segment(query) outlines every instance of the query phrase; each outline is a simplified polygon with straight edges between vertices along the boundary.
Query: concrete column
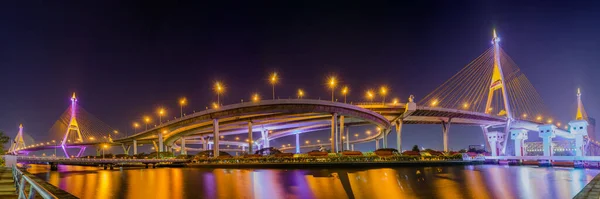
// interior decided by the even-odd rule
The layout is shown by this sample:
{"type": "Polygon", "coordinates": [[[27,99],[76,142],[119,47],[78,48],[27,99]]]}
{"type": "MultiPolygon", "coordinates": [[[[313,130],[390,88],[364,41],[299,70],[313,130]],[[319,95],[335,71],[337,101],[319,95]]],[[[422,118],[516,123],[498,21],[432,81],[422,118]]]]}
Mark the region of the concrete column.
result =
{"type": "Polygon", "coordinates": [[[539,131],[539,135],[543,140],[543,155],[546,156],[552,156],[553,154],[552,138],[556,136],[555,132],[556,126],[555,126],[551,124],[546,124],[548,125],[542,125],[538,126],[539,131]]]}
{"type": "Polygon", "coordinates": [[[204,151],[208,150],[208,138],[202,138],[203,144],[203,149],[204,151]]]}
{"type": "Polygon", "coordinates": [[[213,151],[214,157],[218,157],[219,155],[219,126],[218,119],[213,119],[213,137],[214,141],[213,142],[214,146],[213,147],[213,151]]]}
{"type": "Polygon", "coordinates": [[[133,151],[134,149],[133,154],[133,155],[137,155],[137,140],[133,140],[133,151]]]}
{"type": "Polygon", "coordinates": [[[351,151],[352,151],[356,150],[354,148],[354,144],[352,144],[351,147],[351,151]]]}
{"type": "Polygon", "coordinates": [[[182,136],[181,139],[181,154],[183,155],[187,155],[186,144],[186,140],[184,136],[182,136]]]}
{"type": "Polygon", "coordinates": [[[346,128],[346,133],[345,131],[346,138],[345,143],[346,141],[346,148],[349,149],[350,149],[350,145],[349,138],[350,137],[349,134],[349,128],[346,128]]]}
{"type": "Polygon", "coordinates": [[[248,122],[248,154],[253,154],[253,137],[252,122],[250,122],[252,121],[248,122]]]}
{"type": "Polygon", "coordinates": [[[382,146],[383,148],[387,148],[387,131],[388,133],[387,129],[381,129],[382,133],[382,146]]]}
{"type": "Polygon", "coordinates": [[[485,142],[485,148],[486,146],[485,150],[487,151],[491,151],[491,148],[489,140],[487,139],[488,127],[483,125],[481,127],[483,134],[483,135],[485,142]]]}
{"type": "Polygon", "coordinates": [[[402,120],[398,120],[396,123],[396,133],[397,149],[401,154],[402,152],[402,137],[401,139],[402,129],[403,122],[402,120]]]}
{"type": "Polygon", "coordinates": [[[448,135],[451,122],[451,119],[448,119],[448,121],[442,121],[443,139],[443,146],[444,152],[449,152],[448,145],[448,135]]]}
{"type": "Polygon", "coordinates": [[[505,134],[501,132],[490,132],[487,134],[487,138],[490,142],[491,149],[491,155],[493,156],[497,156],[500,154],[501,150],[500,146],[498,144],[504,140],[505,134]]]}
{"type": "Polygon", "coordinates": [[[524,156],[524,147],[523,149],[524,144],[524,140],[527,140],[528,136],[527,135],[528,130],[527,129],[517,128],[518,129],[514,129],[510,130],[511,135],[511,139],[515,140],[514,141],[515,152],[515,156],[524,156]]]}
{"type": "Polygon", "coordinates": [[[375,148],[376,150],[379,149],[379,140],[377,139],[375,139],[375,148]]]}
{"type": "Polygon", "coordinates": [[[162,133],[158,133],[158,142],[159,152],[163,152],[164,150],[163,138],[163,134],[162,133]]]}
{"type": "Polygon", "coordinates": [[[331,152],[333,153],[337,152],[336,147],[336,127],[337,113],[333,113],[331,120],[331,152]]]}
{"type": "Polygon", "coordinates": [[[299,134],[301,133],[296,133],[296,153],[300,153],[300,143],[299,134]]]}
{"type": "Polygon", "coordinates": [[[270,147],[268,136],[268,131],[264,129],[261,132],[262,137],[263,141],[263,147],[266,148],[270,147]]]}
{"type": "Polygon", "coordinates": [[[339,132],[338,130],[339,146],[338,144],[339,151],[343,151],[344,149],[343,144],[344,140],[342,135],[344,134],[344,117],[342,114],[339,118],[339,132]]]}

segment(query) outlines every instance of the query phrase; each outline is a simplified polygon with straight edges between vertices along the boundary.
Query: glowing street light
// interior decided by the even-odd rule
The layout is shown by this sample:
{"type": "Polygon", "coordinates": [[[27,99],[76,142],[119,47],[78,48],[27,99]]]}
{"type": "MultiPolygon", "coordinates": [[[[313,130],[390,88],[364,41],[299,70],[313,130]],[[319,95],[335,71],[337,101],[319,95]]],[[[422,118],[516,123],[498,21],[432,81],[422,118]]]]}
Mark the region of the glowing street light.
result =
{"type": "Polygon", "coordinates": [[[183,116],[183,105],[184,107],[187,103],[187,99],[184,97],[185,98],[181,98],[179,101],[180,109],[180,118],[184,117],[183,116]]]}
{"type": "Polygon", "coordinates": [[[367,134],[365,135],[371,135],[371,131],[369,130],[368,129],[365,133],[367,134]]]}
{"type": "Polygon", "coordinates": [[[278,77],[276,72],[273,72],[270,76],[269,81],[272,86],[272,96],[274,101],[275,97],[275,88],[274,90],[275,84],[279,83],[278,82],[278,77]]]}
{"type": "Polygon", "coordinates": [[[385,104],[385,99],[387,95],[388,91],[388,88],[385,86],[381,86],[380,89],[380,95],[382,96],[383,100],[382,99],[382,104],[385,104]]]}
{"type": "Polygon", "coordinates": [[[215,109],[219,108],[219,106],[218,102],[213,102],[212,105],[213,108],[215,109]]]}
{"type": "Polygon", "coordinates": [[[392,102],[394,104],[392,105],[397,105],[399,103],[399,99],[398,98],[394,98],[392,102]]]}
{"type": "Polygon", "coordinates": [[[348,86],[344,86],[342,89],[342,93],[344,97],[344,103],[346,103],[346,98],[349,91],[349,90],[348,86]]]}
{"type": "Polygon", "coordinates": [[[253,102],[257,102],[260,101],[260,97],[258,93],[254,93],[252,96],[252,100],[253,102]]]}
{"type": "Polygon", "coordinates": [[[355,137],[358,137],[359,136],[358,132],[356,135],[355,133],[355,137]]]}
{"type": "Polygon", "coordinates": [[[136,122],[133,123],[134,132],[137,133],[137,129],[139,126],[140,125],[136,122]]]}
{"type": "Polygon", "coordinates": [[[298,89],[297,95],[298,99],[302,99],[303,98],[305,93],[304,92],[302,89],[298,89]]]}
{"type": "Polygon", "coordinates": [[[105,156],[105,152],[104,152],[106,148],[107,150],[108,146],[107,144],[104,144],[102,148],[102,157],[104,160],[105,156]]]}
{"type": "Polygon", "coordinates": [[[464,109],[468,109],[469,107],[469,103],[465,103],[467,102],[463,103],[463,107],[464,109]]]}
{"type": "Polygon", "coordinates": [[[149,129],[147,128],[150,121],[151,121],[150,118],[151,117],[145,116],[144,115],[145,129],[145,130],[149,129]]]}
{"type": "Polygon", "coordinates": [[[306,140],[305,143],[306,144],[308,145],[310,142],[309,140],[306,140]]]}
{"type": "Polygon", "coordinates": [[[162,124],[162,117],[165,113],[165,112],[164,108],[159,108],[158,112],[159,118],[159,124],[162,124]]]}
{"type": "Polygon", "coordinates": [[[225,88],[225,87],[222,83],[217,81],[218,82],[215,82],[213,90],[217,93],[217,104],[220,105],[220,94],[224,92],[225,88]]]}
{"type": "Polygon", "coordinates": [[[235,139],[236,141],[240,139],[239,137],[235,137],[235,139]]]}
{"type": "Polygon", "coordinates": [[[320,143],[322,141],[319,140],[315,140],[318,142],[316,143],[320,143]]]}
{"type": "Polygon", "coordinates": [[[366,95],[366,97],[371,103],[374,97],[374,92],[371,90],[367,90],[366,95]]]}
{"type": "Polygon", "coordinates": [[[328,85],[330,89],[331,87],[332,91],[332,97],[331,101],[334,102],[334,93],[337,82],[336,78],[335,76],[331,76],[330,78],[329,76],[328,85]]]}
{"type": "Polygon", "coordinates": [[[434,107],[438,105],[439,103],[440,102],[436,99],[435,99],[431,102],[431,106],[434,107]]]}

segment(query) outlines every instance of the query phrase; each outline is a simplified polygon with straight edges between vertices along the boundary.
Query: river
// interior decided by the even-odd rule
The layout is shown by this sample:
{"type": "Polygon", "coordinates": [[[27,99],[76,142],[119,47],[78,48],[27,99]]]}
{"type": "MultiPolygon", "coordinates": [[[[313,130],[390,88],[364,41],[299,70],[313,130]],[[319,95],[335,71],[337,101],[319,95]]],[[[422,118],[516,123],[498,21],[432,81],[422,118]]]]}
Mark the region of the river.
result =
{"type": "Polygon", "coordinates": [[[544,168],[529,166],[509,166],[487,165],[431,167],[412,167],[357,169],[215,169],[189,168],[160,168],[150,169],[130,168],[110,170],[94,167],[71,166],[61,165],[58,171],[50,171],[48,166],[32,165],[28,171],[56,186],[81,198],[201,198],[250,198],[265,199],[290,198],[454,198],[573,198],[600,170],[565,168],[556,167],[544,168]]]}

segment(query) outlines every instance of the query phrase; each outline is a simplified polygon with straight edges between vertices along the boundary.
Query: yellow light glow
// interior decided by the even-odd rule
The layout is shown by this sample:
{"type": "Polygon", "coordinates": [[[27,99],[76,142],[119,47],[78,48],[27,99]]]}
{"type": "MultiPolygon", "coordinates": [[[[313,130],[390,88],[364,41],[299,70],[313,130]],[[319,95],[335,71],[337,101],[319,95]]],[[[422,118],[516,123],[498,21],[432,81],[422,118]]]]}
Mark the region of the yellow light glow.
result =
{"type": "Polygon", "coordinates": [[[333,89],[333,87],[334,89],[337,83],[336,77],[334,76],[330,76],[328,79],[328,86],[333,89]]]}
{"type": "Polygon", "coordinates": [[[105,148],[108,148],[108,145],[106,144],[102,146],[105,148]]]}
{"type": "Polygon", "coordinates": [[[149,123],[151,119],[149,118],[151,117],[145,116],[144,117],[144,121],[147,123],[149,123]]]}
{"type": "Polygon", "coordinates": [[[320,143],[320,140],[317,140],[317,143],[320,143]]]}
{"type": "Polygon", "coordinates": [[[527,118],[529,116],[527,114],[523,114],[522,116],[523,118],[527,118]]]}
{"type": "Polygon", "coordinates": [[[215,109],[219,108],[219,105],[215,102],[213,102],[212,105],[213,108],[215,109]]]}
{"type": "Polygon", "coordinates": [[[225,87],[221,82],[217,81],[214,84],[213,90],[218,94],[223,93],[225,91],[225,87]]]}
{"type": "Polygon", "coordinates": [[[258,93],[256,93],[252,95],[252,100],[253,102],[257,102],[260,101],[260,97],[258,93]]]}
{"type": "Polygon", "coordinates": [[[304,91],[302,89],[298,89],[297,93],[298,97],[299,98],[305,97],[304,96],[304,91]]]}
{"type": "Polygon", "coordinates": [[[395,106],[397,104],[399,103],[399,99],[398,98],[394,98],[392,102],[395,106]]]}
{"type": "Polygon", "coordinates": [[[469,107],[469,103],[465,103],[467,102],[463,103],[463,107],[464,109],[468,109],[469,107]]]}
{"type": "Polygon", "coordinates": [[[220,136],[221,139],[224,139],[224,136],[220,136]]]}
{"type": "Polygon", "coordinates": [[[165,112],[164,108],[159,108],[158,113],[161,117],[163,114],[164,116],[165,112]]]}
{"type": "Polygon", "coordinates": [[[88,138],[91,140],[95,140],[95,138],[93,137],[88,138]]]}
{"type": "Polygon", "coordinates": [[[240,138],[239,137],[235,137],[235,140],[239,140],[240,138]]]}
{"type": "Polygon", "coordinates": [[[364,133],[366,133],[366,135],[371,135],[371,131],[368,130],[364,133]]]}
{"type": "Polygon", "coordinates": [[[286,146],[284,145],[280,146],[283,148],[286,146]]]}
{"type": "Polygon", "coordinates": [[[553,122],[553,120],[551,118],[547,120],[547,124],[548,122],[549,124],[553,122]]]}
{"type": "Polygon", "coordinates": [[[381,131],[381,128],[379,127],[375,128],[378,130],[376,131],[381,131]]]}
{"type": "Polygon", "coordinates": [[[374,92],[371,90],[367,90],[366,94],[366,98],[369,100],[372,100],[374,97],[374,92]]]}
{"type": "Polygon", "coordinates": [[[308,144],[311,142],[308,140],[306,140],[305,143],[308,144]]]}
{"type": "Polygon", "coordinates": [[[388,91],[388,88],[385,86],[381,86],[380,89],[380,93],[382,96],[386,96],[388,91]]]}
{"type": "Polygon", "coordinates": [[[359,135],[360,134],[355,134],[355,137],[358,137],[359,135]]]}
{"type": "Polygon", "coordinates": [[[134,122],[133,125],[135,128],[139,127],[139,124],[136,122],[134,122]]]}
{"type": "Polygon", "coordinates": [[[276,84],[278,81],[278,76],[276,72],[273,72],[270,76],[269,80],[271,84],[276,84]]]}
{"type": "Polygon", "coordinates": [[[179,100],[179,104],[182,106],[187,104],[187,100],[184,96],[184,98],[182,98],[179,100]]]}
{"type": "Polygon", "coordinates": [[[348,86],[344,86],[342,89],[342,94],[346,95],[349,91],[349,90],[348,86]]]}
{"type": "Polygon", "coordinates": [[[435,106],[438,105],[439,101],[436,99],[435,99],[431,102],[431,106],[435,106]]]}
{"type": "Polygon", "coordinates": [[[544,118],[542,116],[538,116],[536,119],[538,121],[540,121],[544,118]]]}
{"type": "Polygon", "coordinates": [[[556,125],[557,127],[561,127],[561,123],[559,121],[556,125]]]}

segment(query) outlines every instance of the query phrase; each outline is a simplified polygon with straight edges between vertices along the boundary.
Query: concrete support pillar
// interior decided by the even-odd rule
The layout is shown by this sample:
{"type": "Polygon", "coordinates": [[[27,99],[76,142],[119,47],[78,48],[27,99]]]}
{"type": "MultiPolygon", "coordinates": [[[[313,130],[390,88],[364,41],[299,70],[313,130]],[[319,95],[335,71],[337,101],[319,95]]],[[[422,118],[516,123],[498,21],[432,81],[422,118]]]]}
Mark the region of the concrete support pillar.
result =
{"type": "Polygon", "coordinates": [[[383,132],[381,132],[382,136],[382,148],[387,148],[387,138],[386,129],[382,129],[381,131],[383,132]]]}
{"type": "Polygon", "coordinates": [[[122,144],[122,147],[124,151],[124,154],[129,155],[130,146],[126,146],[125,144],[122,144]]]}
{"type": "Polygon", "coordinates": [[[539,132],[539,137],[541,137],[543,141],[543,155],[546,156],[552,156],[553,152],[552,139],[556,136],[555,131],[556,127],[552,124],[548,124],[546,125],[542,125],[538,126],[539,132]]]}
{"type": "Polygon", "coordinates": [[[137,140],[133,140],[133,155],[137,155],[137,140]]]}
{"type": "Polygon", "coordinates": [[[182,136],[181,139],[181,154],[183,155],[187,155],[186,144],[186,140],[184,136],[182,136]]]}
{"type": "Polygon", "coordinates": [[[337,142],[336,135],[336,127],[337,113],[333,113],[332,115],[331,122],[331,151],[332,153],[336,153],[337,152],[336,147],[336,140],[337,142]]]}
{"type": "Polygon", "coordinates": [[[158,146],[159,152],[163,152],[164,148],[162,147],[164,147],[163,140],[163,136],[162,132],[159,132],[158,135],[158,146]]]}
{"type": "Polygon", "coordinates": [[[208,150],[208,138],[202,138],[203,144],[202,146],[204,151],[208,150]]]}
{"type": "Polygon", "coordinates": [[[213,119],[213,142],[214,146],[213,147],[213,151],[214,157],[218,157],[219,155],[219,126],[218,119],[213,119]]]}
{"type": "Polygon", "coordinates": [[[354,144],[352,144],[351,147],[350,151],[351,150],[352,151],[356,150],[354,148],[354,144]]]}
{"type": "Polygon", "coordinates": [[[527,132],[529,131],[526,129],[521,128],[518,128],[510,130],[511,135],[511,139],[515,140],[514,141],[515,152],[515,156],[523,156],[525,155],[524,146],[524,141],[528,139],[527,132]]]}
{"type": "Polygon", "coordinates": [[[345,143],[346,141],[346,148],[349,149],[350,149],[350,145],[349,138],[350,138],[349,133],[349,128],[346,128],[345,136],[346,138],[345,143]]]}
{"type": "Polygon", "coordinates": [[[253,138],[252,121],[248,122],[248,154],[253,154],[253,138]]]}
{"type": "Polygon", "coordinates": [[[448,135],[450,127],[451,121],[451,119],[448,119],[448,121],[442,121],[443,139],[443,146],[444,152],[449,152],[448,145],[448,135]]]}
{"type": "Polygon", "coordinates": [[[486,144],[484,144],[486,148],[484,149],[487,151],[491,151],[491,148],[489,140],[487,139],[488,135],[487,137],[488,130],[488,126],[481,125],[480,127],[481,127],[483,133],[484,141],[485,139],[484,143],[486,144]]]}
{"type": "Polygon", "coordinates": [[[301,133],[296,133],[296,147],[295,145],[296,149],[296,153],[300,153],[300,143],[299,134],[301,133]]]}
{"type": "Polygon", "coordinates": [[[489,140],[491,148],[492,148],[491,155],[494,156],[498,156],[500,153],[501,149],[498,144],[500,142],[504,140],[504,133],[500,132],[489,132],[487,135],[487,139],[489,140]]]}
{"type": "MultiPolygon", "coordinates": [[[[585,120],[574,120],[569,122],[569,125],[571,134],[575,136],[575,142],[576,156],[586,156],[585,146],[584,139],[585,136],[589,136],[588,131],[589,123],[585,120]]],[[[593,155],[596,153],[591,153],[589,154],[593,155]]],[[[593,132],[593,130],[590,131],[593,132]]]]}
{"type": "Polygon", "coordinates": [[[270,147],[268,136],[268,131],[264,129],[261,132],[262,137],[263,141],[263,147],[266,148],[270,147]]]}
{"type": "Polygon", "coordinates": [[[402,128],[403,122],[402,120],[398,120],[396,123],[396,133],[397,149],[401,154],[402,152],[402,137],[401,139],[402,132],[402,128]]]}
{"type": "Polygon", "coordinates": [[[379,140],[377,139],[375,139],[375,148],[376,150],[379,149],[379,140]]]}
{"type": "Polygon", "coordinates": [[[343,151],[343,145],[344,139],[342,138],[346,136],[343,136],[344,132],[344,127],[345,129],[344,122],[344,117],[342,114],[339,118],[339,126],[338,135],[339,143],[338,147],[339,151],[343,151]]]}

